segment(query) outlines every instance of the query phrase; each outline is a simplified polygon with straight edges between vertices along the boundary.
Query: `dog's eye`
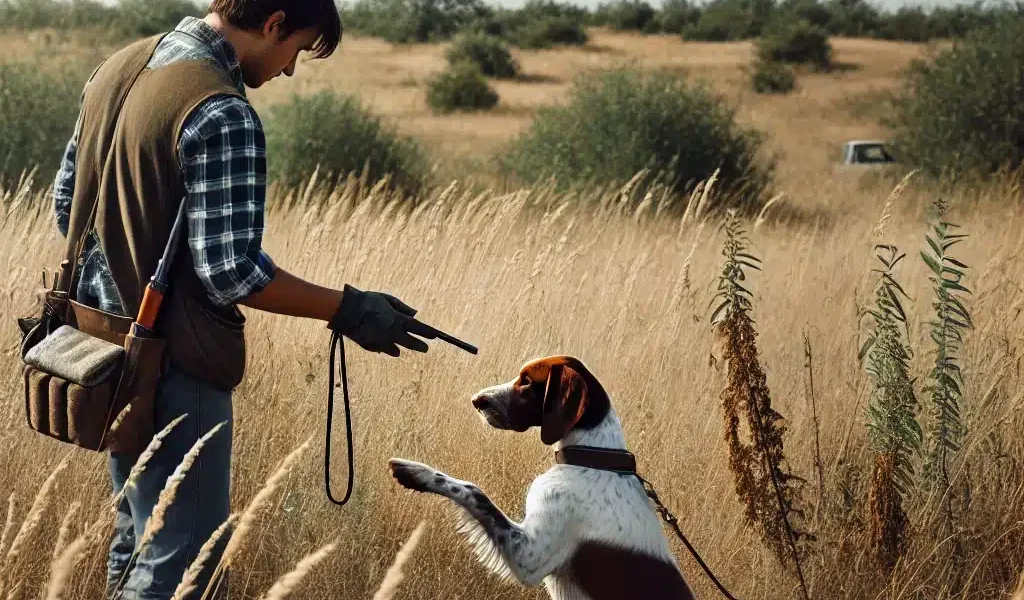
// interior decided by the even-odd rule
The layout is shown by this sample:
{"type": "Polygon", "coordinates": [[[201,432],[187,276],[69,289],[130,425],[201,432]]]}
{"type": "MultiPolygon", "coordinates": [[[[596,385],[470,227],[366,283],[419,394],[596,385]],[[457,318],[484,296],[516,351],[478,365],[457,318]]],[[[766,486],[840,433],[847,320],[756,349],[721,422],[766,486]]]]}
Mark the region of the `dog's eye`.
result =
{"type": "Polygon", "coordinates": [[[531,385],[532,381],[527,374],[523,373],[525,374],[521,374],[519,381],[520,385],[524,387],[528,387],[531,385]]]}

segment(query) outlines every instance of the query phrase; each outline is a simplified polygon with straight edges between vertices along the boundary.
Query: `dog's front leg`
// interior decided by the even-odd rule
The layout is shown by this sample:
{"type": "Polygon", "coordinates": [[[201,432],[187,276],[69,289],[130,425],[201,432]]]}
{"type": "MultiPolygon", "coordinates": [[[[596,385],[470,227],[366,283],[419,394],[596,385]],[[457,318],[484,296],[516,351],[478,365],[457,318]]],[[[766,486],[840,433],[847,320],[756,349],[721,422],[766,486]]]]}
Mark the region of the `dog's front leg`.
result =
{"type": "Polygon", "coordinates": [[[505,576],[512,576],[524,585],[536,586],[566,560],[571,547],[564,533],[570,515],[551,515],[547,510],[527,510],[526,520],[520,524],[509,519],[478,486],[470,482],[458,480],[421,463],[397,459],[392,459],[389,463],[393,476],[403,486],[413,491],[438,494],[451,500],[464,510],[469,518],[470,532],[478,557],[494,571],[505,576]]]}

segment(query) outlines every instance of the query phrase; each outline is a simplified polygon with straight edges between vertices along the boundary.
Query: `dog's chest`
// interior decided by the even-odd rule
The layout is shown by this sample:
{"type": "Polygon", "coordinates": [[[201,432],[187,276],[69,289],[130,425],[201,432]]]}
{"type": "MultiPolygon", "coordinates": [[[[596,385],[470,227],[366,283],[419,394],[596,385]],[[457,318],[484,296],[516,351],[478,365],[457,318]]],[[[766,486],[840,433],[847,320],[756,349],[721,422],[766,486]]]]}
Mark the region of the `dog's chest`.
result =
{"type": "Polygon", "coordinates": [[[558,464],[533,482],[527,498],[527,511],[543,514],[545,519],[562,519],[571,524],[570,528],[552,528],[573,533],[575,545],[588,541],[605,543],[628,548],[650,555],[666,558],[671,558],[661,524],[638,480],[633,477],[610,472],[558,464]]]}

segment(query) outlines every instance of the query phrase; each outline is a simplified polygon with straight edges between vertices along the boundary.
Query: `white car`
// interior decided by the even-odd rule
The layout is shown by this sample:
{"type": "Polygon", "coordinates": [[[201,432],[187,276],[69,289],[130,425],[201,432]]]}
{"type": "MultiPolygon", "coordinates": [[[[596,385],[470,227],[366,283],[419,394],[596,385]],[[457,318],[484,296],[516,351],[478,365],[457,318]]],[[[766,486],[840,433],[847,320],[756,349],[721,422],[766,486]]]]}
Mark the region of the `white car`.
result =
{"type": "Polygon", "coordinates": [[[842,164],[847,165],[863,165],[886,164],[896,161],[888,151],[884,142],[876,140],[855,140],[844,143],[843,150],[842,164]]]}

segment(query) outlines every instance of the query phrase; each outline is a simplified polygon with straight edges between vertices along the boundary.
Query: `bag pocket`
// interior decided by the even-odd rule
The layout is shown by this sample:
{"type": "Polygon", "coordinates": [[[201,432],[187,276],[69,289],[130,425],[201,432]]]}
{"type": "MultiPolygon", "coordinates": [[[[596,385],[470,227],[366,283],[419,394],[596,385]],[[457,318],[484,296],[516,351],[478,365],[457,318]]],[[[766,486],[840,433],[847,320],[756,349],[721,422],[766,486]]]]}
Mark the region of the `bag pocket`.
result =
{"type": "Polygon", "coordinates": [[[164,371],[167,340],[139,329],[134,325],[125,338],[124,349],[124,363],[106,426],[109,431],[114,425],[115,420],[120,419],[116,426],[107,436],[106,447],[110,452],[127,453],[140,453],[147,447],[155,434],[155,397],[160,378],[164,371]]]}
{"type": "Polygon", "coordinates": [[[88,335],[67,325],[63,325],[31,347],[24,356],[24,382],[26,418],[30,428],[55,439],[88,449],[98,451],[102,449],[108,414],[111,407],[125,354],[123,348],[88,335]]]}

